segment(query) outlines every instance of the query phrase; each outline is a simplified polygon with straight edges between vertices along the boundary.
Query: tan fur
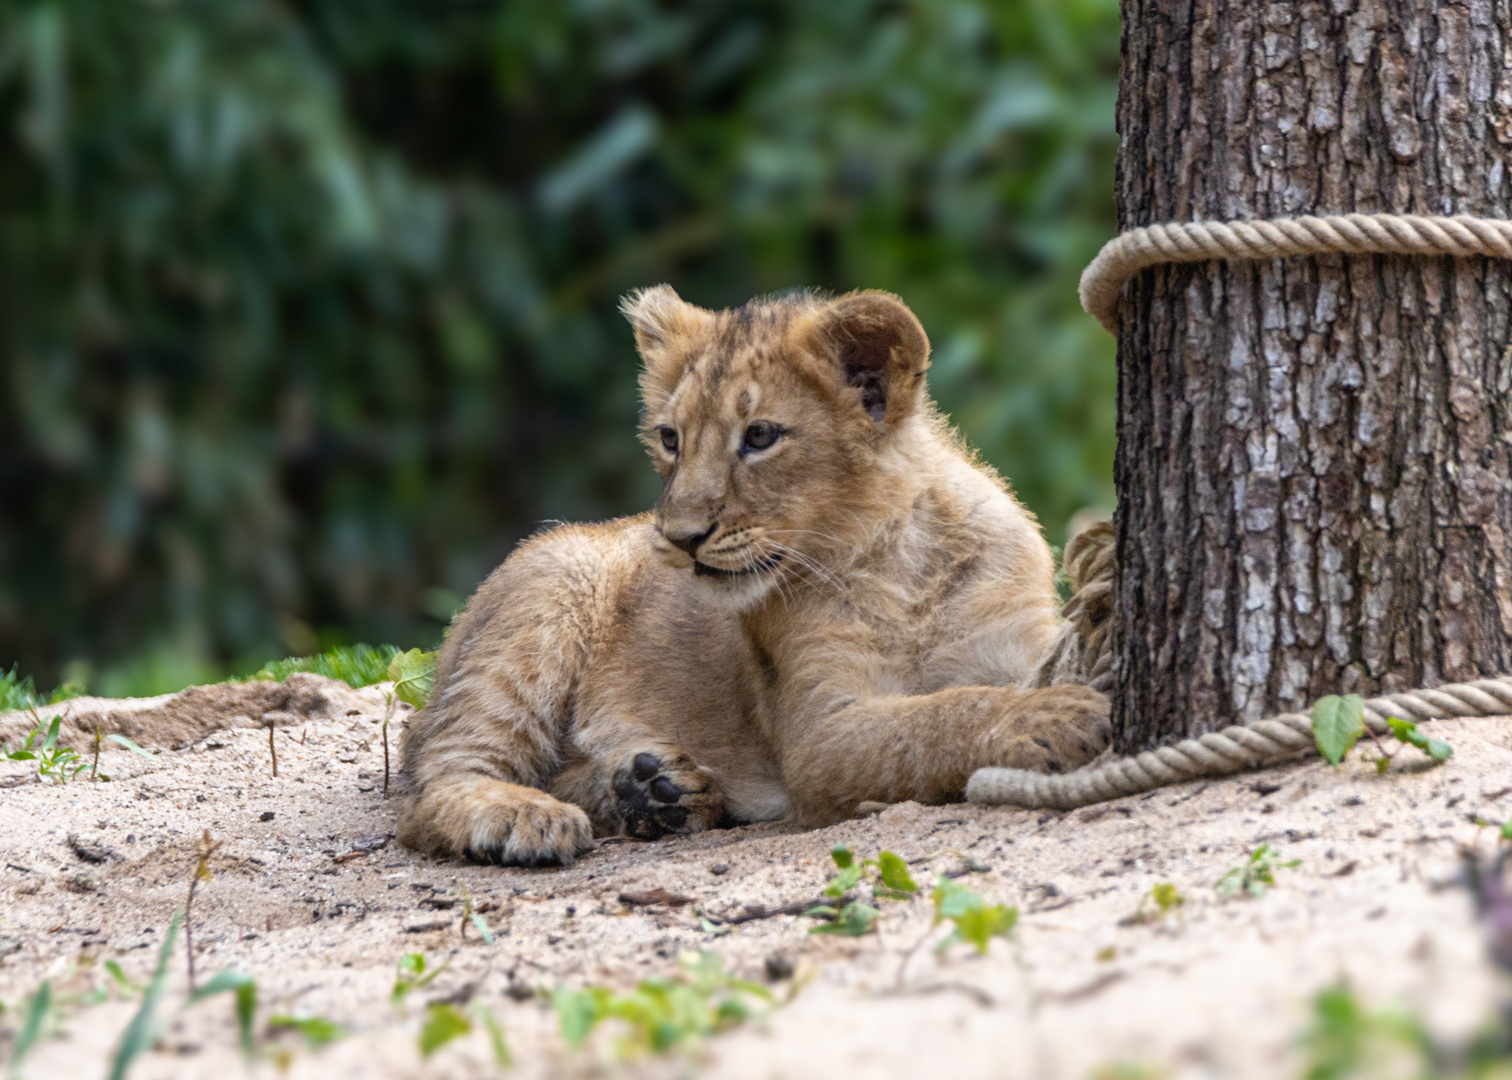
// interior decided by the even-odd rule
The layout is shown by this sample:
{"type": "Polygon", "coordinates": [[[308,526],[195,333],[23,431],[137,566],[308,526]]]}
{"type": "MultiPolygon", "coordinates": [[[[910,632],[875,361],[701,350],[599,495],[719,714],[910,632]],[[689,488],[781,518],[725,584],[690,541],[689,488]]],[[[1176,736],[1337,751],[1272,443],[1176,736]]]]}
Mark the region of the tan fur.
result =
{"type": "Polygon", "coordinates": [[[815,825],[847,816],[862,801],[958,799],[972,770],[987,765],[1069,770],[1094,757],[1108,741],[1107,700],[1078,685],[1035,686],[1058,637],[1051,554],[1035,523],[994,473],[968,452],[925,394],[928,343],[918,321],[895,296],[867,291],[830,300],[801,294],[716,313],[689,306],[664,285],[627,300],[643,361],[644,441],[665,482],[656,512],[600,525],[561,527],[527,541],[480,587],[443,647],[433,702],[409,730],[404,757],[417,791],[399,821],[402,842],[430,853],[506,862],[568,861],[591,845],[591,834],[693,832],[724,822],[790,818],[815,825]],[[759,450],[756,421],[779,424],[781,435],[759,450]]]}

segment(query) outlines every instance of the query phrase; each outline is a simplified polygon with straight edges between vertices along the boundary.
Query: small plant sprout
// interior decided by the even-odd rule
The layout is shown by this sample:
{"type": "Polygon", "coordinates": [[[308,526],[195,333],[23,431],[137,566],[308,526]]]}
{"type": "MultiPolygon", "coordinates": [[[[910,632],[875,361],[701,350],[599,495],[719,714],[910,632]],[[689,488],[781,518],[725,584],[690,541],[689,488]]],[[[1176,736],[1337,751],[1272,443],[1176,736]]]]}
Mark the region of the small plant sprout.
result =
{"type": "Polygon", "coordinates": [[[418,1046],[422,1059],[428,1059],[437,1049],[456,1038],[471,1033],[472,1023],[468,1016],[452,1004],[441,1002],[428,1005],[425,1020],[418,1037],[418,1046]]]}
{"type": "Polygon", "coordinates": [[[942,953],[957,943],[970,943],[979,954],[985,954],[993,937],[1009,939],[1019,917],[1018,908],[1004,905],[988,905],[980,894],[948,878],[941,878],[932,895],[935,911],[934,926],[946,921],[953,923],[953,930],[935,946],[935,953],[942,953]]]}
{"type": "Polygon", "coordinates": [[[485,919],[479,913],[474,910],[473,897],[465,882],[461,882],[461,887],[463,902],[461,934],[465,939],[467,926],[470,922],[478,932],[484,943],[491,946],[495,941],[495,936],[485,919]]]}
{"type": "Polygon", "coordinates": [[[680,1045],[696,1044],[706,1036],[734,1027],[760,1014],[751,1001],[770,1007],[773,997],[765,987],[728,975],[718,954],[706,951],[695,954],[685,953],[680,959],[680,969],[674,977],[643,980],[633,992],[619,996],[600,986],[577,991],[558,986],[551,999],[564,1040],[573,1048],[581,1046],[599,1023],[609,1018],[625,1022],[628,1031],[616,1044],[617,1057],[625,1058],[666,1052],[680,1045]]]}
{"type": "Polygon", "coordinates": [[[1409,744],[1422,751],[1436,764],[1446,763],[1453,754],[1453,747],[1444,740],[1429,738],[1420,731],[1417,723],[1389,716],[1387,723],[1393,736],[1402,743],[1409,744]]]}
{"type": "Polygon", "coordinates": [[[233,970],[226,970],[217,974],[202,986],[192,991],[186,1005],[191,1005],[222,993],[231,993],[234,999],[234,1013],[243,1054],[249,1062],[254,1059],[256,1051],[255,1036],[255,1019],[257,998],[256,983],[251,977],[233,970]]]}
{"type": "Polygon", "coordinates": [[[82,757],[73,748],[59,745],[63,715],[54,716],[50,723],[44,722],[32,707],[31,711],[35,724],[15,751],[0,743],[0,755],[11,761],[36,761],[39,779],[57,783],[65,783],[87,766],[82,757]]]}
{"type": "Polygon", "coordinates": [[[93,762],[87,764],[82,756],[72,748],[59,745],[62,721],[66,718],[66,714],[55,715],[50,723],[43,722],[33,706],[30,710],[35,723],[18,749],[12,750],[0,743],[0,758],[15,761],[36,761],[39,778],[57,783],[65,783],[86,768],[90,768],[92,780],[108,781],[110,777],[99,772],[99,753],[103,739],[108,739],[148,759],[156,760],[155,756],[142,748],[124,735],[114,734],[102,735],[99,725],[95,725],[93,737],[93,762]]]}
{"type": "Polygon", "coordinates": [[[1149,924],[1157,922],[1173,912],[1179,912],[1186,902],[1186,898],[1173,883],[1156,883],[1141,898],[1139,905],[1130,921],[1134,923],[1149,924]]]}
{"type": "Polygon", "coordinates": [[[859,938],[872,930],[881,911],[857,899],[850,899],[843,907],[838,904],[864,881],[869,879],[873,898],[877,900],[909,900],[917,894],[919,887],[909,873],[906,862],[892,851],[882,851],[877,858],[858,862],[849,848],[842,845],[832,849],[830,855],[839,871],[822,892],[835,903],[817,905],[802,914],[806,916],[827,919],[825,923],[810,930],[810,934],[834,934],[859,938]]]}
{"type": "Polygon", "coordinates": [[[346,1034],[342,1028],[331,1020],[321,1017],[302,1015],[281,1014],[268,1017],[268,1029],[271,1035],[286,1032],[293,1032],[300,1035],[309,1049],[318,1049],[342,1037],[346,1034]]]}
{"type": "Polygon", "coordinates": [[[474,1012],[487,1031],[496,1066],[502,1069],[512,1066],[512,1058],[503,1028],[490,1008],[480,1005],[475,1005],[474,1012]]]}
{"type": "Polygon", "coordinates": [[[1239,895],[1257,898],[1262,897],[1268,889],[1276,884],[1274,873],[1275,869],[1289,869],[1300,865],[1300,860],[1295,859],[1284,862],[1276,861],[1278,853],[1267,844],[1263,844],[1250,854],[1245,863],[1240,866],[1231,868],[1214,884],[1221,898],[1226,899],[1239,895]]]}
{"type": "Polygon", "coordinates": [[[12,1048],[7,1074],[8,1080],[20,1080],[22,1061],[40,1038],[44,1023],[52,1010],[52,995],[50,982],[44,980],[29,1000],[21,1029],[12,1048]]]}
{"type": "MultiPolygon", "coordinates": [[[[1389,768],[1394,756],[1364,721],[1364,700],[1358,695],[1324,697],[1315,704],[1311,714],[1311,724],[1319,752],[1332,766],[1337,767],[1362,736],[1369,735],[1380,754],[1374,761],[1378,774],[1384,774],[1389,768]]],[[[1435,765],[1445,762],[1454,754],[1451,745],[1442,740],[1429,738],[1420,731],[1417,723],[1390,716],[1386,721],[1391,735],[1403,744],[1410,744],[1425,753],[1435,765]]]]}
{"type": "Polygon", "coordinates": [[[166,985],[168,965],[172,954],[183,913],[175,910],[164,938],[153,974],[143,991],[141,1003],[124,1032],[107,1076],[107,1080],[123,1080],[135,1059],[156,1041],[161,1025],[155,1014],[166,985]]]}
{"type": "Polygon", "coordinates": [[[1363,1008],[1349,987],[1342,985],[1320,991],[1313,1003],[1313,1024],[1300,1040],[1309,1062],[1303,1076],[1309,1080],[1330,1080],[1353,1076],[1441,1076],[1434,1045],[1420,1021],[1401,1013],[1372,1013],[1363,1008]]]}
{"type": "Polygon", "coordinates": [[[191,996],[195,991],[196,987],[192,938],[192,905],[197,886],[201,882],[209,882],[212,878],[209,863],[210,856],[220,847],[219,843],[213,840],[209,831],[205,830],[197,847],[198,860],[190,882],[184,912],[184,932],[186,943],[188,981],[191,996]]]}
{"type": "Polygon", "coordinates": [[[412,991],[427,986],[445,971],[450,962],[450,956],[437,966],[427,970],[427,961],[423,953],[410,953],[402,956],[396,964],[396,977],[391,993],[390,1004],[396,1007],[402,1004],[408,994],[412,991]]]}
{"type": "Polygon", "coordinates": [[[104,967],[108,975],[116,987],[119,993],[128,998],[139,992],[142,988],[127,978],[119,963],[113,959],[105,960],[104,967]]]}

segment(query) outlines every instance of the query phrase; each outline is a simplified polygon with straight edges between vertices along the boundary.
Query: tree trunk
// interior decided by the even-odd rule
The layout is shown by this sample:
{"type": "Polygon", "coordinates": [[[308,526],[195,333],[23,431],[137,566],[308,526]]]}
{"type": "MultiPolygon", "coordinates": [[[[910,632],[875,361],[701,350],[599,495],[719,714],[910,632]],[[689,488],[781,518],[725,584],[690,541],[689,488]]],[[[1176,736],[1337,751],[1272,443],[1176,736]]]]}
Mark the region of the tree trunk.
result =
{"type": "MultiPolygon", "coordinates": [[[[1118,579],[1114,619],[1115,749],[1128,753],[1306,704],[1323,694],[1401,689],[1512,672],[1512,263],[1483,259],[1327,256],[1319,258],[1156,267],[1136,277],[1121,308],[1116,464],[1118,579]]],[[[1123,0],[1123,67],[1119,106],[1118,210],[1123,230],[1165,221],[1230,220],[1360,211],[1512,217],[1512,1],[1347,0],[1263,3],[1234,0],[1123,0]]]]}

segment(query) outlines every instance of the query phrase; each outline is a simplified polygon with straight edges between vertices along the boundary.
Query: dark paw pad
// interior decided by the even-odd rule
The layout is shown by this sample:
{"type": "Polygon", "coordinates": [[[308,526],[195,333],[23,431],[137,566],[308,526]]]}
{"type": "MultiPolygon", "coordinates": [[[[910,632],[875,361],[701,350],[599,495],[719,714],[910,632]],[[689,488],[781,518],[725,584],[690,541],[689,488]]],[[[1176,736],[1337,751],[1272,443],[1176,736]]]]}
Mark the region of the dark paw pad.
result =
{"type": "Polygon", "coordinates": [[[614,777],[613,786],[627,834],[644,839],[655,839],[666,833],[684,830],[689,818],[688,798],[702,793],[702,789],[694,790],[681,786],[667,774],[667,768],[657,755],[644,751],[634,757],[629,767],[619,769],[614,777]]]}

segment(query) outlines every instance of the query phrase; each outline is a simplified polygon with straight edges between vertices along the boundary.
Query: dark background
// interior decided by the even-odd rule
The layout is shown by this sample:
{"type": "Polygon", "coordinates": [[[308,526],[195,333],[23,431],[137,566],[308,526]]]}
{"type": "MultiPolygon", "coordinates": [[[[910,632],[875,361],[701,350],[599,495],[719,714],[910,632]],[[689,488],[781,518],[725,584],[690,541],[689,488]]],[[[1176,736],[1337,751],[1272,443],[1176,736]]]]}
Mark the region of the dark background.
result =
{"type": "Polygon", "coordinates": [[[1076,275],[1113,229],[1112,173],[1118,40],[1117,0],[728,2],[404,0],[94,0],[0,3],[0,670],[16,665],[44,687],[74,677],[107,694],[158,692],[256,667],[266,658],[359,640],[429,646],[476,583],[542,520],[600,518],[648,507],[658,487],[636,441],[633,343],[615,305],[626,289],[667,280],[691,301],[716,308],[794,286],[895,290],[918,312],[934,344],[933,394],[1059,541],[1073,511],[1112,504],[1113,342],[1075,304],[1076,275]]]}

